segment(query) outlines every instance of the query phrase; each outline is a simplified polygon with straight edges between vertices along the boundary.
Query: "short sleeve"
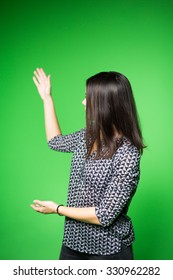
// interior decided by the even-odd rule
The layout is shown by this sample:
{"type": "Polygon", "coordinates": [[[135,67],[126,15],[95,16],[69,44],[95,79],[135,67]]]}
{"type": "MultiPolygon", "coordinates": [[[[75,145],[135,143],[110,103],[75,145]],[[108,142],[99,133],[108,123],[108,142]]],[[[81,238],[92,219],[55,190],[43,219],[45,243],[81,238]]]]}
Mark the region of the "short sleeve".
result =
{"type": "Polygon", "coordinates": [[[58,135],[49,140],[47,143],[50,149],[57,151],[64,152],[75,152],[77,148],[84,139],[85,128],[82,128],[82,129],[73,133],[65,135],[58,135]]]}
{"type": "Polygon", "coordinates": [[[101,225],[105,227],[111,225],[113,222],[127,205],[129,204],[136,190],[140,176],[140,153],[135,146],[134,149],[126,151],[121,158],[120,163],[118,170],[117,171],[115,167],[114,173],[110,182],[109,182],[103,197],[99,204],[95,208],[95,213],[101,224],[101,225]]]}

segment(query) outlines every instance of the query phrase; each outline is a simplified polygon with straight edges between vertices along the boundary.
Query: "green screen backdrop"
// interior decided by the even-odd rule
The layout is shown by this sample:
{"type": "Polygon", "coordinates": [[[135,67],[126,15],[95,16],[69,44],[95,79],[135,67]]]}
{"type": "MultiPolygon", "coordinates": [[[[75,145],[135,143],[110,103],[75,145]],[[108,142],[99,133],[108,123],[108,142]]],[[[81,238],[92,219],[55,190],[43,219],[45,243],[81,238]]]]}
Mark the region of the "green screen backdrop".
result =
{"type": "Polygon", "coordinates": [[[173,134],[172,129],[173,105],[173,69],[172,65],[173,57],[173,19],[172,15],[173,7],[172,1],[150,0],[124,0],[120,1],[112,0],[95,0],[79,1],[75,0],[55,1],[10,1],[1,3],[1,64],[0,78],[1,84],[1,100],[0,104],[1,122],[1,178],[0,193],[1,197],[0,210],[0,258],[7,260],[49,259],[54,260],[58,259],[63,236],[64,224],[64,218],[57,215],[43,215],[34,211],[30,206],[34,199],[49,200],[65,204],[66,202],[72,154],[55,152],[49,149],[46,140],[44,123],[43,104],[32,80],[33,72],[37,67],[43,67],[46,73],[51,75],[53,96],[57,114],[63,134],[74,132],[85,126],[85,111],[82,103],[85,93],[85,82],[87,78],[101,71],[118,71],[126,75],[131,82],[136,102],[145,143],[148,147],[144,152],[141,161],[141,177],[138,188],[129,210],[128,214],[132,219],[135,231],[136,239],[134,243],[134,251],[135,259],[143,260],[154,259],[173,259],[173,212],[172,208],[173,182],[172,162],[173,158],[173,134]]]}

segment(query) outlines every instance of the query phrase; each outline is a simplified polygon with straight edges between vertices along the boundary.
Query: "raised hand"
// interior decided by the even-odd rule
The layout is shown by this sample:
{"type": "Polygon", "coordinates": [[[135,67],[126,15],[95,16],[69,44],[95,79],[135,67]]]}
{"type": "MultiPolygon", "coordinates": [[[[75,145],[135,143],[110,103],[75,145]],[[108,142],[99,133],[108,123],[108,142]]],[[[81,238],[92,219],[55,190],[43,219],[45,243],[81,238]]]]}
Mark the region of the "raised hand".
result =
{"type": "Polygon", "coordinates": [[[34,72],[33,80],[36,86],[42,100],[44,101],[45,98],[51,95],[51,86],[50,75],[46,76],[46,75],[42,68],[37,68],[34,72]]]}

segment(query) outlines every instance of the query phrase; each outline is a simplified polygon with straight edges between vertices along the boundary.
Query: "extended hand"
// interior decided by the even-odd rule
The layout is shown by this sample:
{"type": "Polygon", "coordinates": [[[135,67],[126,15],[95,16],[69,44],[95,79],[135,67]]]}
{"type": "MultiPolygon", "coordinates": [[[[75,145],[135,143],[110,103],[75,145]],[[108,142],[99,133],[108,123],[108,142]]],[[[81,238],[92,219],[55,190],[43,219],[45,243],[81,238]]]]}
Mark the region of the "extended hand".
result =
{"type": "Polygon", "coordinates": [[[33,80],[42,99],[43,100],[47,97],[51,95],[51,88],[50,75],[46,76],[46,75],[42,68],[37,68],[34,72],[35,76],[33,76],[33,80]]]}
{"type": "Polygon", "coordinates": [[[46,201],[34,200],[33,202],[35,203],[30,205],[34,210],[43,214],[48,214],[57,213],[57,209],[56,211],[58,204],[54,203],[56,202],[50,201],[46,201]]]}

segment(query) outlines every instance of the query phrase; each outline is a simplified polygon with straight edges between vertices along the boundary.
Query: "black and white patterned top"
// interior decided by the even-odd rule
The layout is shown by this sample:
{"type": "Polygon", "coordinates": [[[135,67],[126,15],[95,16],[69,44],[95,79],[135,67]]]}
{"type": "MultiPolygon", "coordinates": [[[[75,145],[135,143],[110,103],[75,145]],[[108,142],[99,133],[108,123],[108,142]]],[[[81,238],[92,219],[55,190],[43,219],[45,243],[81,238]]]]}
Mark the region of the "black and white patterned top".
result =
{"type": "Polygon", "coordinates": [[[113,254],[121,250],[121,244],[130,245],[134,242],[135,238],[133,226],[131,220],[127,215],[128,208],[132,198],[136,190],[140,176],[140,153],[136,147],[124,136],[121,145],[113,155],[111,159],[101,159],[95,160],[93,159],[95,152],[86,159],[84,156],[86,152],[86,146],[85,137],[86,129],[84,128],[79,131],[66,135],[59,135],[52,138],[47,144],[51,149],[63,152],[73,152],[67,202],[67,206],[72,207],[95,207],[95,212],[101,224],[101,225],[92,224],[83,222],[66,217],[64,231],[63,244],[74,250],[91,254],[97,254],[104,255],[113,254]]]}

